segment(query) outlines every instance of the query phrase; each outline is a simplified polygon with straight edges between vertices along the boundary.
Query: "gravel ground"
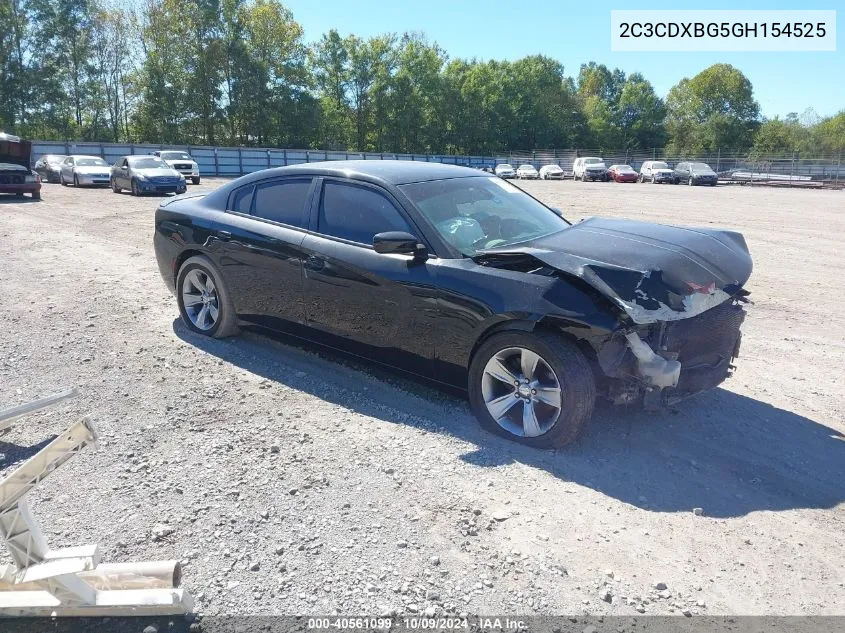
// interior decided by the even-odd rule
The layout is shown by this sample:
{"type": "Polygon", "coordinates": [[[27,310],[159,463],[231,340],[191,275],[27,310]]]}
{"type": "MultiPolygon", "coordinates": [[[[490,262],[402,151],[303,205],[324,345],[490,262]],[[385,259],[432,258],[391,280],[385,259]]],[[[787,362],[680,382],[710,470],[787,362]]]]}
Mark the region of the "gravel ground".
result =
{"type": "MultiPolygon", "coordinates": [[[[80,387],[82,397],[24,420],[0,440],[0,470],[7,471],[82,414],[91,413],[103,437],[98,450],[85,450],[28,496],[52,547],[100,543],[104,562],[174,558],[184,562],[184,584],[205,614],[293,613],[732,614],[845,614],[845,447],[842,238],[845,233],[845,193],[741,187],[698,188],[605,183],[531,182],[524,187],[577,220],[594,214],[740,229],[755,256],[751,306],[737,375],[720,388],[658,415],[601,406],[579,443],[558,452],[528,450],[480,431],[463,400],[348,359],[249,333],[225,342],[195,337],[179,324],[175,301],[160,280],[150,242],[156,199],[46,185],[41,203],[0,198],[0,407],[19,404],[69,386],[80,387]]],[[[190,191],[220,186],[212,178],[190,191]]]]}

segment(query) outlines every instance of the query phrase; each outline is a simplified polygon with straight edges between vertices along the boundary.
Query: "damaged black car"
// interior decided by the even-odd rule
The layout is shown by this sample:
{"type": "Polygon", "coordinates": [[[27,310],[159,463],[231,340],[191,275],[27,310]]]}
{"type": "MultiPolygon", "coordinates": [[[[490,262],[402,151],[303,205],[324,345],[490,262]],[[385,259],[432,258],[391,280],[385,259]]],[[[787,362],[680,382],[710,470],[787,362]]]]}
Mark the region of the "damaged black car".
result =
{"type": "Polygon", "coordinates": [[[571,442],[590,418],[597,396],[619,403],[659,407],[721,384],[731,373],[738,354],[752,263],[744,238],[737,232],[598,218],[573,223],[507,181],[457,166],[401,161],[342,161],[299,165],[249,174],[206,195],[188,195],[163,202],[156,213],[154,245],[163,280],[175,295],[184,325],[195,333],[226,337],[245,327],[290,334],[466,391],[475,414],[486,429],[535,447],[557,447],[571,442]]]}

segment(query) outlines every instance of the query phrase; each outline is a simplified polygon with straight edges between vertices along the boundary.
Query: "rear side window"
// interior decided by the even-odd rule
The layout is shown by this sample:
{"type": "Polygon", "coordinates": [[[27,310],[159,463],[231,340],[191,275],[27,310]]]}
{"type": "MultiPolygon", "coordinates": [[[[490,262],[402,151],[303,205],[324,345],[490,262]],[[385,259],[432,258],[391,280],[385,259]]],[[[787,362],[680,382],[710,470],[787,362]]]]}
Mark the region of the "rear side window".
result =
{"type": "Polygon", "coordinates": [[[304,227],[304,209],[311,186],[311,179],[302,179],[300,180],[288,180],[257,185],[255,189],[252,214],[256,216],[276,222],[299,227],[304,227]]]}
{"type": "Polygon", "coordinates": [[[251,212],[251,208],[255,186],[248,186],[236,191],[232,198],[231,210],[236,212],[248,214],[251,212]]]}
{"type": "Polygon", "coordinates": [[[386,196],[370,189],[342,183],[327,181],[324,186],[323,194],[319,210],[318,229],[320,233],[365,244],[371,244],[375,234],[388,231],[402,231],[413,233],[412,229],[397,209],[386,196]]]}

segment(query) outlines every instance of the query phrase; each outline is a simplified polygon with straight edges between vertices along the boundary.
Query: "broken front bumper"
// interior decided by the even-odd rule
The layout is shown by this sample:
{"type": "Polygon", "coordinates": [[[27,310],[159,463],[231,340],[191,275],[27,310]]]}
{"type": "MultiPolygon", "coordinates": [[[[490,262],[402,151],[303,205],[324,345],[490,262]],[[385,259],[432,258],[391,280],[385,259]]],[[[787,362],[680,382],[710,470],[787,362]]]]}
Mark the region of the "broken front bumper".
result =
{"type": "Polygon", "coordinates": [[[661,402],[668,403],[716,387],[732,374],[733,360],[738,356],[741,339],[740,329],[747,312],[737,302],[730,300],[691,318],[659,323],[612,337],[598,350],[597,357],[601,369],[610,380],[608,396],[617,403],[632,402],[647,393],[658,395],[661,402]]]}

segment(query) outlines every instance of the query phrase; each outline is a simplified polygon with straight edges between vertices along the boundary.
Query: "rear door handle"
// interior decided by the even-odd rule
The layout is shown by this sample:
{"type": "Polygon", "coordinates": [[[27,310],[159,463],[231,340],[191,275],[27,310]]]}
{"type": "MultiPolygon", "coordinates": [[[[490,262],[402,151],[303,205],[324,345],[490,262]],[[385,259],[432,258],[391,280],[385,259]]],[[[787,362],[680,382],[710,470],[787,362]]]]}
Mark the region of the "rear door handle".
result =
{"type": "Polygon", "coordinates": [[[305,259],[304,266],[308,269],[314,271],[320,271],[324,269],[326,263],[323,258],[312,255],[305,259]]]}

